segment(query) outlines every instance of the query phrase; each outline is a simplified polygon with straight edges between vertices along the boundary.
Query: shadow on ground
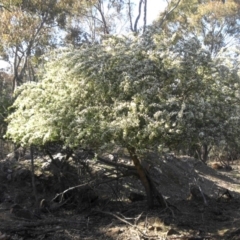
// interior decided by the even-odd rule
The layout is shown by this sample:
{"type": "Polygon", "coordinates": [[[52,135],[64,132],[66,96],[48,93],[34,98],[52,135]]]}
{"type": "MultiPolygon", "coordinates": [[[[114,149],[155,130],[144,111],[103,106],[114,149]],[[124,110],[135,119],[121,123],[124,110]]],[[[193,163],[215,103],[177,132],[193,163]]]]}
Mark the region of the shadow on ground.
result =
{"type": "Polygon", "coordinates": [[[36,181],[39,200],[35,201],[31,183],[31,173],[29,169],[29,161],[20,162],[5,160],[0,161],[0,239],[67,239],[81,239],[85,240],[106,239],[112,240],[149,239],[231,239],[239,239],[240,233],[240,215],[239,211],[240,201],[238,168],[237,162],[233,172],[217,172],[206,165],[194,159],[185,157],[177,158],[172,156],[167,159],[161,159],[149,170],[160,191],[165,197],[168,203],[168,207],[163,209],[157,206],[153,209],[147,209],[146,200],[131,202],[128,197],[130,192],[143,193],[142,186],[136,178],[132,177],[114,180],[107,178],[102,168],[94,168],[96,161],[89,165],[87,169],[81,169],[79,174],[79,167],[71,163],[63,170],[51,168],[46,168],[47,159],[36,162],[36,181]],[[82,186],[67,192],[62,200],[58,197],[56,202],[43,209],[38,206],[43,198],[50,202],[60,192],[78,184],[82,186]],[[18,204],[22,207],[22,211],[28,211],[32,214],[30,219],[18,216],[10,210],[14,204],[18,204]],[[83,187],[81,183],[91,182],[90,174],[86,174],[90,168],[96,174],[94,182],[83,187]],[[56,204],[55,208],[51,207],[56,204]]]}

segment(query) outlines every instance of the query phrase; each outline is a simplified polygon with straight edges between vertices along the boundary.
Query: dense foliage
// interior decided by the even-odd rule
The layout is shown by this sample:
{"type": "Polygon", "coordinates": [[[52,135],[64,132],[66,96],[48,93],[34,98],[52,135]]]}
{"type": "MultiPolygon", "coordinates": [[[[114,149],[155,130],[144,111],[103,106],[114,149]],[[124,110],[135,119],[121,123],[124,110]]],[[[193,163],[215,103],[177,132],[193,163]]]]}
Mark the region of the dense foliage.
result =
{"type": "Polygon", "coordinates": [[[196,38],[192,38],[185,42],[184,49],[178,50],[169,48],[173,42],[155,31],[149,30],[147,34],[140,37],[131,36],[125,37],[110,37],[101,44],[85,45],[79,50],[72,51],[68,49],[57,54],[46,66],[42,75],[42,82],[24,84],[19,90],[17,99],[14,104],[15,112],[9,116],[8,136],[24,145],[43,145],[48,142],[60,140],[71,146],[79,145],[97,148],[115,145],[126,147],[131,146],[139,150],[151,148],[162,150],[169,148],[173,150],[193,147],[201,143],[213,145],[229,139],[229,133],[238,142],[238,131],[228,131],[234,129],[238,121],[237,113],[239,81],[237,70],[232,65],[226,66],[221,59],[212,59],[211,53],[201,48],[201,44],[196,38]]]}
{"type": "Polygon", "coordinates": [[[7,124],[5,120],[8,114],[8,109],[11,105],[13,101],[12,102],[11,93],[11,83],[8,74],[4,73],[5,72],[0,72],[0,139],[2,140],[7,128],[7,124]]]}

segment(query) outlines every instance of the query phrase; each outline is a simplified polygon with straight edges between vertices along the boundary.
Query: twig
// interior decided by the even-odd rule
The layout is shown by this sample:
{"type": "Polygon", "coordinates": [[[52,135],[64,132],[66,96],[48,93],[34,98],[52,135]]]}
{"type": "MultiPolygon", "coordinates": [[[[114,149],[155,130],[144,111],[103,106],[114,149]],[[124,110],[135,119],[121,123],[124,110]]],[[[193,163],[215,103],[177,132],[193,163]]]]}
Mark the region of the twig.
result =
{"type": "Polygon", "coordinates": [[[121,215],[124,219],[130,220],[134,220],[134,225],[136,225],[138,220],[140,219],[143,213],[143,211],[140,215],[134,218],[126,218],[123,214],[119,213],[117,214],[121,215]]]}
{"type": "Polygon", "coordinates": [[[72,190],[79,188],[84,187],[92,183],[93,182],[95,181],[90,181],[90,182],[83,184],[71,187],[58,194],[56,194],[56,196],[50,201],[52,202],[56,200],[60,195],[62,200],[62,197],[63,199],[64,194],[72,190]]]}
{"type": "Polygon", "coordinates": [[[131,170],[135,170],[135,167],[133,166],[131,166],[124,164],[111,161],[99,156],[97,156],[97,160],[99,160],[99,161],[111,166],[118,167],[126,168],[127,169],[131,170]]]}
{"type": "Polygon", "coordinates": [[[143,213],[143,211],[139,216],[135,218],[134,222],[135,226],[141,217],[143,213]]]}
{"type": "Polygon", "coordinates": [[[6,9],[7,11],[12,12],[10,9],[3,5],[0,5],[0,8],[6,9]]]}
{"type": "MultiPolygon", "coordinates": [[[[56,200],[60,195],[62,200],[62,197],[63,199],[64,194],[70,191],[78,188],[85,187],[97,181],[95,180],[91,180],[93,181],[90,181],[86,183],[71,187],[58,194],[56,194],[56,196],[50,201],[52,202],[56,200]]],[[[118,179],[125,177],[126,176],[121,176],[111,179],[109,179],[105,181],[100,182],[95,185],[98,185],[105,184],[110,182],[115,181],[118,179]]]]}
{"type": "Polygon", "coordinates": [[[170,13],[171,13],[177,8],[181,1],[182,0],[178,0],[178,1],[175,6],[171,7],[173,8],[171,9],[167,12],[165,14],[162,18],[159,26],[161,27],[164,22],[170,13]]]}
{"type": "Polygon", "coordinates": [[[116,218],[122,222],[123,222],[131,226],[131,227],[135,227],[135,225],[134,225],[128,221],[121,217],[120,217],[117,215],[113,213],[105,211],[98,210],[94,210],[94,211],[108,215],[110,215],[116,218]]]}
{"type": "MultiPolygon", "coordinates": [[[[143,237],[148,239],[149,238],[153,239],[154,238],[158,236],[149,236],[143,233],[136,225],[131,223],[128,221],[124,219],[126,217],[123,218],[118,216],[118,215],[115,214],[110,212],[102,211],[98,210],[94,210],[94,211],[105,214],[112,216],[116,218],[122,222],[127,223],[125,224],[129,225],[138,231],[143,237]]],[[[141,215],[137,217],[139,217],[142,215],[140,214],[141,215]]]]}

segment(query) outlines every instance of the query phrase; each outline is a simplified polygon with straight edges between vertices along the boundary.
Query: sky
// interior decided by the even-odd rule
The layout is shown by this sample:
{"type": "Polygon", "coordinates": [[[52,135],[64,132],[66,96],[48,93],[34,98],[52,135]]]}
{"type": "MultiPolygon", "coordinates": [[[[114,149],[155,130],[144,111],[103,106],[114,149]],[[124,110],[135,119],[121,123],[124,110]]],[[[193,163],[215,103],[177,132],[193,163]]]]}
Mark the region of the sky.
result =
{"type": "Polygon", "coordinates": [[[167,5],[167,1],[165,0],[148,0],[148,10],[147,15],[148,13],[148,18],[147,20],[149,25],[153,20],[155,20],[156,19],[159,13],[160,12],[164,10],[167,5]]]}
{"type": "MultiPolygon", "coordinates": [[[[153,20],[154,21],[157,18],[159,13],[164,10],[167,4],[167,1],[165,0],[148,0],[147,3],[148,4],[147,9],[147,24],[151,24],[153,20]]],[[[0,60],[0,70],[9,66],[9,64],[4,61],[0,60]]],[[[137,5],[138,5],[139,0],[134,0],[137,5]]]]}

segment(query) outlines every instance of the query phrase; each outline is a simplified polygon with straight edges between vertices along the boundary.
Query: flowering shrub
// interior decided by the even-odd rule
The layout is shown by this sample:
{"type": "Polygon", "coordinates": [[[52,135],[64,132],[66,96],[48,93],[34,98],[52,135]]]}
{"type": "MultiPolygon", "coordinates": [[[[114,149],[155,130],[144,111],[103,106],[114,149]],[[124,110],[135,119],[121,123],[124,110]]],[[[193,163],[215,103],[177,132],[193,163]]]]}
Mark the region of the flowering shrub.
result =
{"type": "Polygon", "coordinates": [[[239,122],[239,111],[236,103],[239,97],[239,79],[237,70],[231,65],[227,66],[220,58],[212,59],[210,54],[201,48],[201,44],[194,38],[185,41],[184,48],[171,48],[172,41],[162,35],[150,30],[143,36],[109,37],[100,44],[84,45],[78,50],[68,49],[57,53],[47,64],[40,77],[41,82],[24,84],[18,91],[16,100],[13,106],[15,110],[8,118],[8,127],[7,136],[15,142],[19,142],[23,145],[43,145],[48,142],[59,140],[72,147],[79,145],[95,148],[102,148],[108,146],[119,145],[124,147],[131,146],[139,150],[153,148],[162,151],[168,149],[189,149],[193,146],[205,144],[211,146],[223,140],[229,141],[228,134],[238,142],[238,130],[233,130],[239,122]]]}

